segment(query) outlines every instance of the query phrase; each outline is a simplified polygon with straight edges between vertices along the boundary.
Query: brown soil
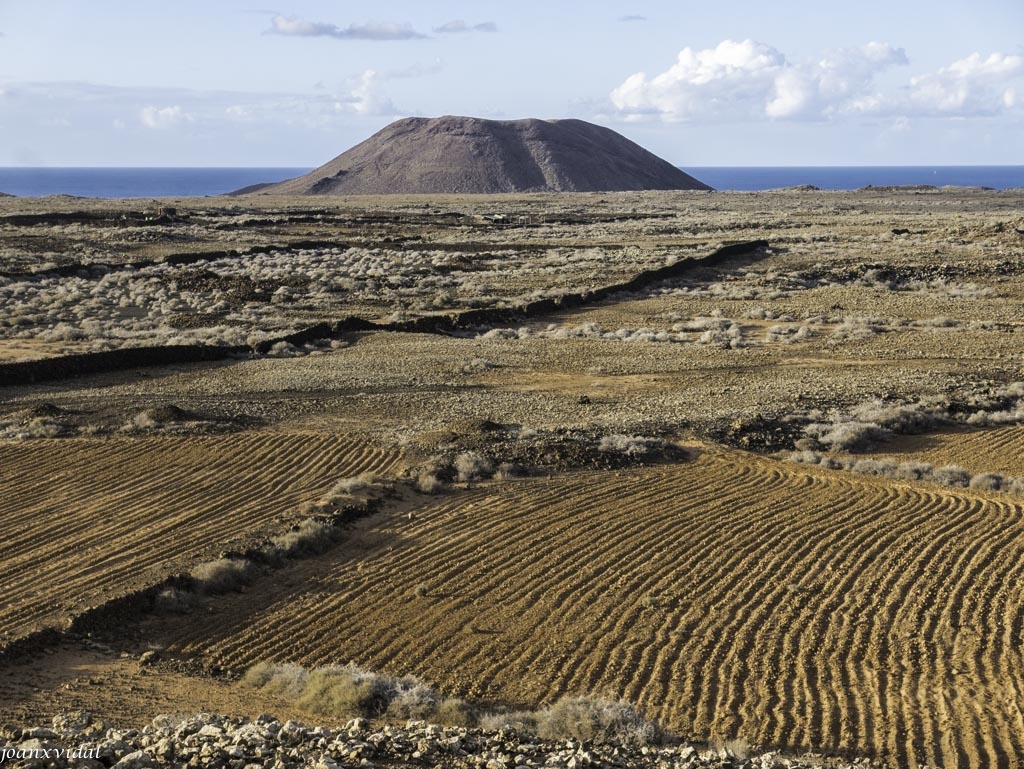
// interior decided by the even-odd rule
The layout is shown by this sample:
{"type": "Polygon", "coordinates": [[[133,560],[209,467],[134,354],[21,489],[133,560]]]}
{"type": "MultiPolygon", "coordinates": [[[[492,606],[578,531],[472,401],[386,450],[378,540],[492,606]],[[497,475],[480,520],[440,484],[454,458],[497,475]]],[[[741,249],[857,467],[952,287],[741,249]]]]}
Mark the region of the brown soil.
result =
{"type": "Polygon", "coordinates": [[[302,518],[301,503],[315,500],[341,478],[370,471],[384,474],[394,469],[400,455],[377,449],[357,440],[305,433],[249,433],[240,435],[48,440],[20,443],[0,442],[0,470],[3,487],[0,514],[7,532],[0,572],[5,597],[0,609],[3,643],[9,643],[44,628],[60,628],[86,609],[160,582],[226,550],[243,550],[264,535],[280,533],[302,518]]]}
{"type": "MultiPolygon", "coordinates": [[[[82,263],[158,260],[168,254],[257,247],[204,265],[214,278],[172,287],[199,267],[172,265],[154,275],[167,287],[167,313],[198,305],[196,325],[239,322],[244,336],[351,315],[450,313],[560,290],[606,285],[673,260],[706,254],[723,242],[767,238],[773,247],[762,259],[710,269],[664,288],[523,322],[509,320],[509,338],[408,333],[352,333],[299,355],[155,367],[3,389],[0,431],[28,425],[72,437],[0,440],[0,520],[7,537],[0,573],[0,616],[7,642],[41,627],[64,627],[83,611],[288,528],[337,479],[367,470],[391,475],[454,447],[508,445],[526,435],[656,435],[686,441],[803,410],[845,409],[870,399],[910,400],[968,389],[983,393],[1024,378],[1020,304],[1024,296],[1021,193],[877,191],[860,193],[654,194],[477,197],[323,198],[254,197],[176,202],[175,220],[143,222],[139,202],[2,199],[0,216],[46,217],[5,222],[0,264],[7,273],[44,268],[54,284],[69,281],[87,302],[94,278],[72,277],[82,263]],[[168,403],[233,433],[163,427],[133,437],[119,432],[125,422],[168,403]],[[294,293],[287,302],[233,294],[231,286],[262,281],[294,293]],[[672,326],[734,324],[736,347],[672,326]],[[345,241],[345,247],[296,246],[269,254],[268,243],[345,241]],[[643,327],[684,337],[659,343],[630,336],[643,327]],[[631,338],[572,337],[591,323],[631,338]],[[805,334],[788,341],[767,338],[774,326],[805,334]],[[487,219],[495,210],[509,213],[515,225],[487,219]]],[[[310,664],[349,662],[420,677],[450,693],[532,707],[568,692],[625,696],[683,734],[885,755],[897,766],[1021,766],[1024,753],[1023,609],[1021,499],[800,467],[705,443],[694,462],[595,472],[550,467],[537,477],[390,500],[384,512],[360,523],[331,552],[272,571],[238,594],[203,599],[196,612],[96,628],[114,654],[67,639],[54,655],[0,665],[0,719],[36,720],[66,706],[82,706],[135,725],[161,710],[292,714],[286,703],[265,702],[218,679],[175,672],[179,654],[188,670],[239,669],[264,658],[310,664]],[[150,647],[165,649],[166,666],[139,671],[136,656],[150,647]]],[[[135,343],[165,315],[130,303],[145,284],[125,281],[106,325],[82,338],[52,334],[56,293],[19,305],[18,323],[0,327],[7,357],[135,343]]],[[[1024,476],[1020,426],[918,435],[883,447],[893,457],[1024,476]]],[[[28,297],[37,279],[5,276],[0,290],[21,282],[28,297]]]]}
{"type": "Polygon", "coordinates": [[[973,474],[990,472],[1012,477],[1024,477],[1024,427],[1017,425],[1003,427],[967,428],[918,436],[900,436],[883,446],[877,453],[885,457],[900,461],[922,461],[938,466],[953,465],[962,467],[973,474]]]}

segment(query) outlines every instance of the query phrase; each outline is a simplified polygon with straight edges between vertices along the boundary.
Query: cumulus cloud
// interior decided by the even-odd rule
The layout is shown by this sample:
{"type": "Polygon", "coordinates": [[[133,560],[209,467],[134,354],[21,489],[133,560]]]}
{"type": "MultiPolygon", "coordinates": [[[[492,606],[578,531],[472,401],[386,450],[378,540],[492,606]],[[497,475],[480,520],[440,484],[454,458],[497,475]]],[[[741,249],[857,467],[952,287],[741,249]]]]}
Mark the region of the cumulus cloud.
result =
{"type": "Polygon", "coordinates": [[[609,98],[619,116],[629,120],[659,119],[664,121],[711,120],[827,120],[860,115],[896,118],[953,116],[964,117],[994,115],[1024,108],[1024,56],[995,53],[985,56],[976,52],[932,73],[912,76],[902,86],[883,88],[879,83],[882,73],[911,64],[905,50],[875,41],[859,47],[830,50],[813,61],[793,63],[779,50],[763,42],[725,40],[715,48],[700,50],[684,48],[671,68],[650,78],[644,73],[634,73],[613,90],[609,98]]]}
{"type": "Polygon", "coordinates": [[[381,85],[387,78],[378,71],[371,69],[367,69],[354,79],[349,93],[339,98],[335,107],[340,111],[350,110],[356,114],[364,116],[393,116],[401,113],[390,99],[381,91],[381,85]]]}
{"type": "MultiPolygon", "coordinates": [[[[912,78],[907,97],[909,110],[919,115],[950,116],[991,115],[1024,106],[1020,95],[1024,88],[1024,56],[993,53],[986,57],[978,53],[972,54],[932,73],[912,78]]],[[[892,109],[892,105],[883,104],[879,107],[892,109]]]]}
{"type": "Polygon", "coordinates": [[[268,33],[286,36],[311,37],[327,37],[344,40],[390,41],[400,40],[421,39],[427,37],[418,32],[409,24],[379,23],[350,24],[346,27],[340,27],[334,24],[309,21],[295,17],[277,15],[272,18],[268,33]]]}
{"type": "Polygon", "coordinates": [[[165,107],[149,106],[141,108],[139,115],[140,122],[147,128],[154,129],[168,129],[186,123],[193,122],[194,116],[188,113],[179,105],[165,107]]]}
{"type": "Polygon", "coordinates": [[[616,109],[628,117],[656,116],[666,120],[771,118],[776,119],[820,119],[846,109],[851,101],[869,95],[875,76],[888,68],[908,63],[905,51],[880,43],[870,43],[862,47],[830,51],[815,61],[800,65],[791,63],[781,51],[769,45],[748,39],[743,41],[726,40],[713,49],[695,50],[688,47],[681,51],[672,67],[650,79],[644,72],[632,75],[611,93],[611,100],[616,109]]]}
{"type": "Polygon", "coordinates": [[[497,32],[497,26],[494,22],[488,21],[475,24],[469,24],[462,20],[454,20],[433,28],[433,32],[441,34],[454,34],[472,32],[497,32]]]}

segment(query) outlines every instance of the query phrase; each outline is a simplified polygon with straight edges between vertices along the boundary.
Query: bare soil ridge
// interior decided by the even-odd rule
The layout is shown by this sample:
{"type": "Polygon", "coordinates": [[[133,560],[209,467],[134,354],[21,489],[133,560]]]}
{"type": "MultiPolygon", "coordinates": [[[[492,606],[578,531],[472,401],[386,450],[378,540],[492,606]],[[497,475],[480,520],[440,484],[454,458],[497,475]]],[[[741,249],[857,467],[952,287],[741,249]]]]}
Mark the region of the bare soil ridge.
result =
{"type": "Polygon", "coordinates": [[[282,194],[409,194],[620,191],[633,190],[707,190],[711,188],[610,129],[579,120],[529,120],[498,121],[468,117],[446,116],[432,119],[410,118],[399,120],[305,176],[270,185],[261,185],[237,191],[282,194]]]}

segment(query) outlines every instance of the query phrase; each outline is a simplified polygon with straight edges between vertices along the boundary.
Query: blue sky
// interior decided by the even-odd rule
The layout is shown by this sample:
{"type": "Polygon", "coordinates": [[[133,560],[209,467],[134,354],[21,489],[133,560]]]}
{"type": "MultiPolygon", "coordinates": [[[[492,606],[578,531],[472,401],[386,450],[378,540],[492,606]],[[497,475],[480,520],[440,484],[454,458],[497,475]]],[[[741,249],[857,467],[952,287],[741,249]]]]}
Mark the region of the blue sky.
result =
{"type": "Polygon", "coordinates": [[[584,5],[550,2],[326,2],[322,0],[0,0],[0,166],[315,166],[328,160],[400,116],[458,114],[504,119],[573,117],[605,124],[679,165],[801,165],[1024,164],[1024,0],[860,0],[856,3],[801,0],[702,2],[683,0],[590,1],[584,5]]]}

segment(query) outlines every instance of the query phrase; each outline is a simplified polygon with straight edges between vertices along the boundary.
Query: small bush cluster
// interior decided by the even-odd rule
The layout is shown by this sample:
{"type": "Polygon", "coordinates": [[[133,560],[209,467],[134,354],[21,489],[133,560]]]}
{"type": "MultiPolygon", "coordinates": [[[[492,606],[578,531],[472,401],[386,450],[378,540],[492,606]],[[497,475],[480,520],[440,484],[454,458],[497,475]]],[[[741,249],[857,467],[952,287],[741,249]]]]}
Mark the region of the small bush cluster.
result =
{"type": "Polygon", "coordinates": [[[446,697],[413,676],[395,677],[367,671],[355,665],[319,667],[309,670],[297,664],[264,662],[251,667],[242,678],[242,684],[270,695],[284,698],[315,714],[343,718],[355,717],[427,720],[446,725],[463,726],[478,725],[490,731],[511,728],[551,741],[573,740],[638,747],[661,744],[668,735],[656,724],[647,720],[629,702],[573,696],[564,697],[548,708],[535,711],[481,712],[473,705],[459,698],[446,697]]]}
{"type": "Polygon", "coordinates": [[[602,437],[598,445],[598,451],[616,453],[632,457],[645,456],[663,451],[666,445],[662,439],[643,436],[632,436],[621,434],[613,434],[602,437]]]}
{"type": "Polygon", "coordinates": [[[221,594],[237,590],[245,585],[249,584],[255,576],[256,569],[252,562],[245,559],[220,558],[215,560],[203,563],[193,568],[190,575],[197,591],[206,594],[221,594]]]}
{"type": "Polygon", "coordinates": [[[196,599],[195,594],[176,587],[167,587],[160,591],[155,598],[154,608],[157,612],[165,614],[187,614],[193,609],[196,599]]]}
{"type": "Polygon", "coordinates": [[[315,714],[336,717],[351,717],[432,720],[445,724],[467,726],[475,722],[473,710],[461,699],[445,697],[429,686],[411,676],[398,678],[367,671],[354,665],[320,667],[308,670],[296,664],[263,662],[251,667],[241,680],[244,685],[262,692],[292,700],[299,706],[315,714]]]}
{"type": "Polygon", "coordinates": [[[1001,491],[1014,494],[1024,494],[1024,478],[1007,477],[1000,474],[987,472],[974,475],[959,466],[951,465],[938,467],[919,461],[898,462],[887,459],[841,459],[810,450],[794,451],[785,458],[792,462],[819,466],[829,469],[850,471],[861,474],[896,480],[930,482],[954,488],[969,488],[982,491],[1001,491]]]}
{"type": "Polygon", "coordinates": [[[302,521],[287,532],[272,538],[271,543],[272,548],[285,557],[292,557],[304,555],[313,555],[325,552],[334,543],[338,531],[336,527],[327,522],[310,518],[302,521]]]}
{"type": "MultiPolygon", "coordinates": [[[[416,475],[415,486],[421,493],[432,494],[440,492],[450,483],[456,480],[466,483],[488,479],[497,475],[492,460],[476,451],[466,451],[453,456],[436,456],[427,461],[416,475]]],[[[506,463],[499,468],[503,479],[509,478],[514,466],[506,463]]]]}
{"type": "Polygon", "coordinates": [[[533,734],[543,739],[554,741],[572,740],[640,747],[661,744],[668,736],[656,723],[646,720],[629,702],[584,697],[566,696],[548,708],[535,711],[515,711],[503,713],[490,713],[480,717],[480,726],[493,730],[511,728],[533,734]]]}
{"type": "Polygon", "coordinates": [[[5,439],[26,440],[44,438],[55,438],[69,434],[74,429],[59,420],[48,417],[35,417],[27,420],[0,421],[0,438],[5,439]]]}
{"type": "Polygon", "coordinates": [[[530,338],[553,339],[581,339],[636,343],[692,343],[723,346],[735,349],[745,346],[741,325],[733,321],[716,315],[708,316],[698,316],[691,320],[680,319],[669,328],[655,328],[651,327],[607,329],[597,322],[591,322],[576,326],[551,324],[542,329],[529,327],[511,328],[494,328],[478,336],[482,339],[525,339],[530,338]]]}
{"type": "Polygon", "coordinates": [[[831,412],[826,422],[823,413],[813,412],[792,418],[806,418],[807,422],[803,428],[803,437],[795,442],[796,449],[817,451],[826,450],[859,453],[874,449],[896,434],[919,434],[946,424],[962,423],[974,426],[1017,424],[1024,422],[1024,383],[1015,382],[983,394],[973,392],[961,393],[956,398],[956,407],[950,398],[923,398],[910,403],[888,402],[877,399],[868,400],[848,410],[831,412]]]}
{"type": "Polygon", "coordinates": [[[459,480],[465,482],[486,478],[493,475],[493,465],[489,459],[476,452],[469,451],[460,454],[455,458],[454,465],[459,480]]]}

